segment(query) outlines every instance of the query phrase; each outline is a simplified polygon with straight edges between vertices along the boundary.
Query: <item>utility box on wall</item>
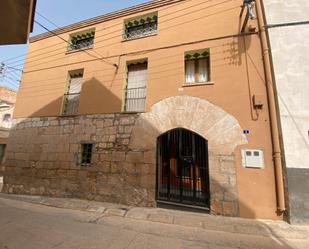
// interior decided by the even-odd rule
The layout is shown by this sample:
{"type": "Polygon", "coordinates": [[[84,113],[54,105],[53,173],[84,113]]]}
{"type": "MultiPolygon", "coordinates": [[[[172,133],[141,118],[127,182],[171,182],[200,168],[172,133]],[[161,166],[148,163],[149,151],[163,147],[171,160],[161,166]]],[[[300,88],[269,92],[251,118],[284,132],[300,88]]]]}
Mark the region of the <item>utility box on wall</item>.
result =
{"type": "Polygon", "coordinates": [[[243,149],[242,151],[241,149],[242,159],[242,163],[243,167],[248,168],[264,168],[264,154],[262,150],[252,149],[243,149]]]}

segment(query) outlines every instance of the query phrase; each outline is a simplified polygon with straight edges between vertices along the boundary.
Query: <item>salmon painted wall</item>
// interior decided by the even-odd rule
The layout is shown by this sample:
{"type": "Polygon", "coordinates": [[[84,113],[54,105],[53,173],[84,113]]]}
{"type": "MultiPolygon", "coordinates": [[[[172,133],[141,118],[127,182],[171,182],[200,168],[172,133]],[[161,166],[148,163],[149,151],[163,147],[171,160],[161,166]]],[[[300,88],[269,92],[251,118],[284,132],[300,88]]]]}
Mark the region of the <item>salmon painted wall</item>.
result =
{"type": "MultiPolygon", "coordinates": [[[[119,18],[92,26],[96,28],[94,47],[83,52],[66,53],[67,45],[56,36],[37,41],[30,44],[15,108],[15,117],[60,116],[63,96],[67,80],[68,71],[84,68],[84,79],[80,102],[79,114],[92,114],[121,112],[123,103],[123,92],[126,82],[126,62],[147,58],[148,62],[148,71],[146,111],[150,109],[152,105],[165,98],[178,95],[188,95],[203,98],[222,108],[236,118],[243,129],[251,130],[247,138],[250,143],[236,149],[235,153],[237,161],[237,180],[239,195],[240,215],[244,217],[281,219],[276,213],[276,199],[269,118],[260,40],[258,34],[253,34],[246,36],[230,37],[239,34],[241,22],[239,16],[243,0],[224,0],[197,0],[181,2],[140,13],[119,18]],[[186,51],[196,50],[210,48],[211,68],[211,84],[189,86],[185,85],[184,60],[184,55],[186,51]],[[128,41],[124,41],[122,37],[124,19],[149,13],[158,11],[158,33],[152,36],[128,41]],[[246,169],[241,166],[240,148],[264,149],[265,158],[265,169],[246,169]],[[254,94],[261,95],[264,105],[262,110],[256,111],[252,106],[252,98],[254,94]],[[106,60],[96,59],[98,55],[103,56],[106,60]],[[118,64],[118,70],[110,64],[118,64]]],[[[75,30],[69,33],[61,34],[62,38],[68,40],[69,34],[80,30],[75,30]]],[[[256,19],[248,23],[253,28],[257,26],[256,19]]]]}

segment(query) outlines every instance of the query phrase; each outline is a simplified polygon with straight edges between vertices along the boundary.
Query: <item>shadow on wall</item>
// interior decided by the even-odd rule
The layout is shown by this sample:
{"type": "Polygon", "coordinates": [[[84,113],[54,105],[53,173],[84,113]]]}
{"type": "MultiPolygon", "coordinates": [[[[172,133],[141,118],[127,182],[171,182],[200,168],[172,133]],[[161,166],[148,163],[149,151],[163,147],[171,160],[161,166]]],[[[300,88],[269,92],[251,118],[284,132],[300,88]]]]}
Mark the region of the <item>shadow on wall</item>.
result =
{"type": "MultiPolygon", "coordinates": [[[[218,107],[204,100],[188,96],[176,96],[162,101],[168,101],[177,105],[179,109],[173,109],[173,114],[168,112],[166,108],[159,108],[160,102],[154,105],[149,113],[137,114],[108,114],[67,117],[37,117],[46,115],[50,109],[56,108],[60,110],[61,97],[31,115],[36,118],[18,120],[11,132],[8,143],[4,183],[4,193],[47,195],[57,197],[73,197],[101,201],[107,201],[140,206],[155,206],[156,186],[156,145],[157,137],[170,129],[181,128],[190,129],[208,141],[213,151],[209,155],[211,213],[232,216],[239,215],[238,206],[247,207],[247,212],[253,219],[256,213],[245,205],[237,196],[236,168],[234,156],[235,146],[231,150],[231,144],[220,143],[218,136],[214,136],[212,130],[227,129],[231,135],[227,140],[237,138],[242,140],[242,134],[237,134],[241,129],[235,119],[218,107]],[[80,165],[78,156],[81,152],[80,145],[81,141],[95,142],[92,157],[93,165],[80,165]],[[199,118],[203,132],[199,128],[196,115],[200,112],[204,114],[199,118]],[[182,112],[188,108],[193,116],[182,112]],[[192,113],[192,104],[197,106],[192,113]],[[205,104],[205,109],[196,108],[205,104]],[[207,124],[204,120],[211,120],[207,124]],[[219,151],[222,145],[223,151],[219,151]]],[[[121,100],[94,78],[84,83],[81,103],[89,105],[91,112],[95,112],[98,105],[115,105],[118,111],[121,105],[121,100]]],[[[272,233],[275,238],[273,242],[281,248],[290,248],[287,243],[277,236],[268,226],[261,222],[259,229],[264,229],[267,234],[272,233]]]]}
{"type": "MultiPolygon", "coordinates": [[[[80,105],[79,112],[82,116],[82,114],[90,114],[99,113],[99,110],[102,110],[103,105],[109,113],[118,112],[121,110],[121,100],[97,79],[94,77],[87,81],[82,84],[82,88],[80,96],[80,105]]],[[[64,97],[61,96],[37,111],[28,116],[35,117],[44,117],[49,116],[52,112],[56,116],[60,115],[63,101],[64,97]]],[[[26,97],[32,97],[34,98],[42,95],[34,93],[33,95],[26,97]]]]}

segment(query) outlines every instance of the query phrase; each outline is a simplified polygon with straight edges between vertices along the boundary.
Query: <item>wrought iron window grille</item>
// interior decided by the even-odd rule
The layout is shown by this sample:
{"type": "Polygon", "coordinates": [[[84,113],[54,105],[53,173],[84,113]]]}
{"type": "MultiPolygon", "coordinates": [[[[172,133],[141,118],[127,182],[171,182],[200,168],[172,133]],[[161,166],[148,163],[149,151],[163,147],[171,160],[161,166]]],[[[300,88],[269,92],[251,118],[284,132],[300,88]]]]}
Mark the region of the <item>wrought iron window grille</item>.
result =
{"type": "Polygon", "coordinates": [[[81,40],[76,41],[75,43],[70,43],[72,44],[68,45],[67,51],[70,52],[72,51],[84,49],[91,48],[93,47],[94,38],[92,37],[93,38],[89,38],[81,40]]]}
{"type": "Polygon", "coordinates": [[[79,104],[80,94],[81,93],[67,93],[65,94],[64,95],[64,102],[63,115],[74,115],[78,113],[79,104]]]}
{"type": "Polygon", "coordinates": [[[70,35],[69,44],[67,48],[68,53],[69,52],[83,49],[92,48],[93,46],[95,33],[95,29],[93,27],[92,29],[80,32],[75,33],[70,35]]]}
{"type": "Polygon", "coordinates": [[[91,143],[83,143],[85,144],[81,144],[81,162],[80,162],[82,166],[89,166],[91,163],[92,156],[93,144],[91,143]]]}
{"type": "Polygon", "coordinates": [[[126,88],[125,93],[126,99],[125,104],[125,108],[124,108],[126,112],[141,112],[145,111],[146,90],[146,86],[142,87],[134,88],[127,89],[129,88],[126,88]]]}
{"type": "Polygon", "coordinates": [[[152,13],[142,17],[137,17],[136,19],[127,21],[125,24],[125,29],[123,37],[126,40],[147,36],[154,34],[157,32],[158,24],[158,17],[157,13],[152,13]]]}
{"type": "Polygon", "coordinates": [[[150,24],[145,24],[137,26],[131,28],[127,28],[126,32],[124,35],[124,39],[128,40],[151,35],[157,33],[157,23],[148,23],[150,24]]]}

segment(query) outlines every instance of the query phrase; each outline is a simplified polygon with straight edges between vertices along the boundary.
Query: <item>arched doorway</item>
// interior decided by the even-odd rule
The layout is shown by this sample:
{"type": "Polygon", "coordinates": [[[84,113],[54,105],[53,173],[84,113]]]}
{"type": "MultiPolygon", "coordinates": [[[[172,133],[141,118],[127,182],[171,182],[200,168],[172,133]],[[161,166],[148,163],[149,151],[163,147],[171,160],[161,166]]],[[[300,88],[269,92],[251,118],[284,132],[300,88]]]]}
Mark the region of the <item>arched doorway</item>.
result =
{"type": "Polygon", "coordinates": [[[208,143],[206,139],[195,133],[183,128],[178,128],[167,132],[158,137],[157,142],[157,201],[160,203],[172,203],[182,205],[198,206],[200,207],[209,208],[210,202],[209,180],[208,159],[208,143]]]}

